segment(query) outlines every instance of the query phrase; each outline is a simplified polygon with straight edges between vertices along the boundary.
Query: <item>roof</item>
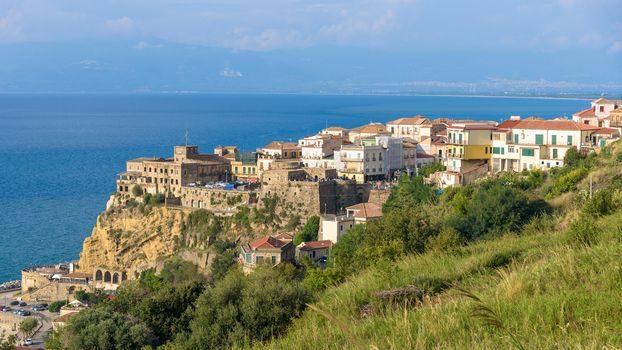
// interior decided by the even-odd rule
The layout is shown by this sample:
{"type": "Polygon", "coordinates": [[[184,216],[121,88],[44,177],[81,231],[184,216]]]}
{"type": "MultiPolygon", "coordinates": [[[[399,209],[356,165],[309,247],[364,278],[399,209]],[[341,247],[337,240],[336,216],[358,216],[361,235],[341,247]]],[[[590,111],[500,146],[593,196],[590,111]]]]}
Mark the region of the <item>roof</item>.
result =
{"type": "Polygon", "coordinates": [[[267,145],[262,148],[267,149],[280,150],[285,149],[297,149],[298,147],[296,143],[292,142],[273,141],[267,145]]]}
{"type": "Polygon", "coordinates": [[[351,131],[353,131],[361,133],[378,133],[386,131],[386,127],[384,125],[375,123],[372,123],[351,129],[351,131]]]}
{"type": "Polygon", "coordinates": [[[382,210],[379,204],[368,202],[361,203],[345,208],[348,210],[352,210],[357,212],[354,215],[355,218],[367,218],[382,217],[382,210]]]}
{"type": "Polygon", "coordinates": [[[91,278],[92,276],[92,274],[81,272],[73,272],[62,276],[65,278],[91,278]]]}
{"type": "Polygon", "coordinates": [[[618,113],[622,114],[622,106],[619,107],[611,111],[610,114],[614,114],[612,113],[618,114],[618,113]]]}
{"type": "Polygon", "coordinates": [[[345,128],[336,126],[330,126],[332,127],[328,127],[323,130],[327,131],[341,131],[346,130],[345,128]]]}
{"type": "Polygon", "coordinates": [[[451,124],[447,127],[452,129],[469,130],[492,130],[497,129],[497,127],[493,125],[483,124],[451,124]]]}
{"type": "Polygon", "coordinates": [[[593,103],[608,104],[622,104],[622,100],[610,100],[602,97],[598,99],[591,102],[593,103]]]}
{"type": "Polygon", "coordinates": [[[523,120],[518,123],[511,128],[518,129],[547,130],[563,130],[568,131],[591,130],[596,130],[600,127],[584,124],[579,123],[569,120],[523,120]]]}
{"type": "Polygon", "coordinates": [[[55,322],[66,322],[71,318],[79,314],[77,313],[79,312],[72,312],[56,318],[52,321],[55,322]]]}
{"type": "Polygon", "coordinates": [[[574,114],[573,115],[573,116],[580,117],[594,117],[596,116],[594,107],[592,107],[578,112],[574,114]]]}
{"type": "Polygon", "coordinates": [[[447,136],[447,129],[444,129],[436,133],[437,136],[447,136]]]}
{"type": "Polygon", "coordinates": [[[413,117],[399,118],[399,119],[388,122],[387,124],[403,125],[417,125],[430,124],[430,121],[426,118],[420,115],[413,117]]]}
{"type": "Polygon", "coordinates": [[[403,141],[403,148],[417,148],[417,144],[413,142],[407,141],[403,141]]]}
{"type": "Polygon", "coordinates": [[[331,240],[323,240],[321,241],[316,241],[304,242],[299,245],[299,250],[305,251],[317,249],[324,249],[329,248],[333,245],[331,240]]]}
{"type": "Polygon", "coordinates": [[[273,237],[279,240],[284,241],[292,241],[294,236],[288,233],[281,233],[274,236],[273,237]]]}
{"type": "Polygon", "coordinates": [[[595,134],[608,135],[614,135],[619,133],[620,132],[616,129],[612,128],[601,128],[595,132],[595,134]]]}
{"type": "Polygon", "coordinates": [[[249,246],[255,250],[260,249],[279,249],[286,245],[287,243],[280,240],[274,237],[270,236],[266,236],[266,237],[260,239],[249,243],[249,246]]]}

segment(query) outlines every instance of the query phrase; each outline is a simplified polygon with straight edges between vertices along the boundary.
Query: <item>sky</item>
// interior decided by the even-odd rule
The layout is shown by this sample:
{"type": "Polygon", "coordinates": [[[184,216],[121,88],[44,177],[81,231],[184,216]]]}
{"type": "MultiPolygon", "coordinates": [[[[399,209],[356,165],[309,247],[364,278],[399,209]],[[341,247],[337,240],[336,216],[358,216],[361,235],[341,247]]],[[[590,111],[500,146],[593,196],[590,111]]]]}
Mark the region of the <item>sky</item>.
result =
{"type": "MultiPolygon", "coordinates": [[[[128,42],[133,50],[157,50],[171,44],[225,49],[232,54],[239,52],[267,54],[281,50],[305,50],[310,53],[317,48],[353,48],[400,56],[405,61],[412,55],[443,53],[505,53],[508,57],[516,52],[527,55],[570,55],[577,54],[594,56],[598,60],[582,64],[605,65],[602,69],[615,70],[622,67],[615,62],[622,62],[622,18],[619,14],[622,0],[529,0],[513,1],[503,0],[461,1],[439,0],[392,0],[378,1],[362,0],[302,1],[254,0],[250,1],[230,0],[111,0],[86,1],[70,0],[1,0],[0,5],[0,50],[9,50],[26,45],[80,43],[66,50],[79,51],[82,44],[116,41],[128,42]]],[[[245,72],[225,66],[220,72],[224,77],[241,78],[245,72]]],[[[608,80],[603,76],[601,83],[619,84],[618,75],[608,80]]],[[[566,76],[541,77],[541,79],[566,79],[566,76]]],[[[483,69],[481,79],[490,78],[483,69]]]]}

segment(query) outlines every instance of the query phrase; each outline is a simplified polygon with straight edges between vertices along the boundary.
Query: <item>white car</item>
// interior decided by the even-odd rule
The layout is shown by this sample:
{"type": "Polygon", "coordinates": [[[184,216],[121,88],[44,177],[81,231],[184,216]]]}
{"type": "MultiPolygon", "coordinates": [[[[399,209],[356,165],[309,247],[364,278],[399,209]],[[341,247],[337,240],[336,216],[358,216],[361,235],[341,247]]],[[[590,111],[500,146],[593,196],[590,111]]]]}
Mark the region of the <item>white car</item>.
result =
{"type": "Polygon", "coordinates": [[[31,338],[28,338],[24,343],[24,345],[29,346],[33,344],[33,342],[31,338]]]}

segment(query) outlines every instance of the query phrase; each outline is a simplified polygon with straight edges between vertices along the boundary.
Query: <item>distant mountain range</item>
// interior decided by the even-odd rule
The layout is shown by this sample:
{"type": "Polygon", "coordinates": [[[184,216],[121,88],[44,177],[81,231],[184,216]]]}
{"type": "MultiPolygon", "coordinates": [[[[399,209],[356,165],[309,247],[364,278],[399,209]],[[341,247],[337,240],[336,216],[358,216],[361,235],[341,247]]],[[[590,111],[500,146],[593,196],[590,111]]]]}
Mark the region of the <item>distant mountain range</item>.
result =
{"type": "Polygon", "coordinates": [[[118,92],[223,92],[308,93],[433,93],[573,96],[601,94],[614,95],[622,94],[622,63],[619,55],[594,55],[587,51],[527,53],[521,52],[471,52],[446,50],[433,52],[411,48],[396,51],[351,47],[314,47],[302,49],[284,49],[268,51],[241,51],[181,44],[152,39],[138,38],[119,41],[104,40],[5,44],[0,45],[0,93],[91,92],[99,93],[118,92]]]}

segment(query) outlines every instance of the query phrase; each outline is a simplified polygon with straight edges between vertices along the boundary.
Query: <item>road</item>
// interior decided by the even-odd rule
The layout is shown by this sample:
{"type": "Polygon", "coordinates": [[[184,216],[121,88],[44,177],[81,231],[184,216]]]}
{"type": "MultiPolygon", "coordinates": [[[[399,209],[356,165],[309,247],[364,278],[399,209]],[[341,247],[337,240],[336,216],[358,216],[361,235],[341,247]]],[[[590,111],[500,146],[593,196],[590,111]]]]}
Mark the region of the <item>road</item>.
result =
{"type": "MultiPolygon", "coordinates": [[[[33,344],[31,347],[36,348],[43,347],[45,338],[48,336],[52,328],[52,321],[59,315],[55,313],[51,313],[47,311],[39,312],[32,311],[30,305],[23,307],[14,306],[10,305],[11,301],[16,300],[14,296],[17,292],[13,291],[14,292],[6,292],[0,293],[0,306],[10,306],[13,310],[18,309],[24,309],[32,312],[32,316],[37,318],[42,325],[42,327],[32,336],[33,344]]],[[[7,329],[7,334],[16,334],[12,331],[13,325],[17,326],[21,320],[25,318],[25,317],[15,315],[11,312],[5,313],[0,311],[0,318],[4,321],[0,325],[0,329],[7,329]]]]}

